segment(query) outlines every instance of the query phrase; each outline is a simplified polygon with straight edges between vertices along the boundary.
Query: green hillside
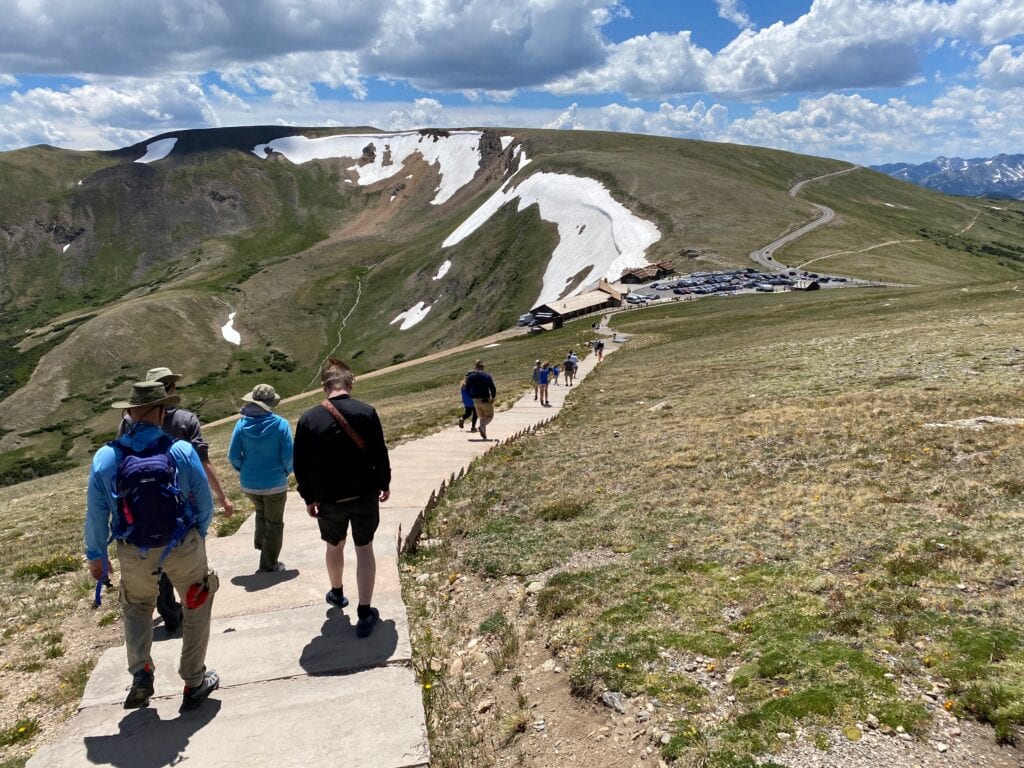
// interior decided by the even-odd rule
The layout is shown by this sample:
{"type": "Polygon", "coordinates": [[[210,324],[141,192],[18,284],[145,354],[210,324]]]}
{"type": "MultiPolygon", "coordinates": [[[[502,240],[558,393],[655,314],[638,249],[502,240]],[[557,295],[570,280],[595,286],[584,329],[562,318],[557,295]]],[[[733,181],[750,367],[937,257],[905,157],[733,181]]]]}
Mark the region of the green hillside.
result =
{"type": "Polygon", "coordinates": [[[747,253],[814,217],[809,201],[825,202],[839,213],[838,222],[779,252],[783,263],[820,259],[834,272],[915,284],[965,284],[1020,275],[1019,244],[1024,227],[1019,207],[996,211],[979,203],[940,196],[865,170],[813,183],[796,199],[786,193],[793,183],[847,167],[838,161],[740,146],[617,134],[528,130],[494,131],[478,175],[444,205],[431,205],[438,171],[413,158],[392,177],[365,187],[350,182],[344,161],[324,160],[295,165],[280,156],[265,160],[251,153],[254,144],[303,130],[312,137],[345,130],[264,127],[176,133],[180,145],[166,159],[147,165],[130,162],[144,153],[143,144],[114,153],[79,153],[41,147],[0,154],[0,477],[10,483],[84,460],[107,436],[105,406],[151,366],[165,363],[184,373],[192,405],[206,421],[234,412],[234,399],[258,377],[291,394],[308,386],[322,357],[332,351],[351,360],[359,372],[372,370],[507,328],[538,296],[544,267],[558,241],[557,230],[531,207],[519,213],[511,203],[471,236],[449,249],[440,248],[443,240],[502,184],[519,146],[531,161],[523,173],[552,172],[596,178],[633,213],[656,224],[662,236],[646,253],[650,260],[670,260],[683,272],[749,264],[747,253]],[[432,306],[424,321],[403,332],[391,320],[421,300],[432,306]],[[232,310],[243,341],[238,348],[225,342],[219,330],[232,310]],[[446,259],[454,266],[443,281],[431,280],[446,259]],[[513,144],[501,151],[497,136],[515,136],[513,144]],[[829,256],[840,250],[861,250],[850,256],[829,256]]]}

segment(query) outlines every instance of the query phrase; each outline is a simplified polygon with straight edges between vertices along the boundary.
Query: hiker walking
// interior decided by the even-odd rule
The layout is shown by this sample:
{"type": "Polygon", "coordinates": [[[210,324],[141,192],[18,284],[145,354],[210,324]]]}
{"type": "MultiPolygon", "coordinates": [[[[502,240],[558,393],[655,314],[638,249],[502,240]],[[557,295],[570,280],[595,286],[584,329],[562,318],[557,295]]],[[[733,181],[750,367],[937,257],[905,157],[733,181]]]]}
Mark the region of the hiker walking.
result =
{"type": "Polygon", "coordinates": [[[603,360],[604,347],[604,343],[603,339],[599,339],[594,342],[593,347],[596,354],[597,361],[600,362],[603,360]]]}
{"type": "Polygon", "coordinates": [[[472,398],[469,394],[466,385],[467,378],[473,371],[469,371],[463,379],[460,385],[460,394],[464,411],[458,420],[459,429],[463,429],[466,418],[471,418],[471,432],[477,432],[477,416],[472,398]]]}
{"type": "MultiPolygon", "coordinates": [[[[208,456],[209,447],[202,435],[199,419],[193,412],[177,407],[167,407],[162,430],[172,437],[190,442],[199,457],[210,486],[226,517],[234,513],[233,504],[223,491],[219,478],[208,456]]],[[[182,607],[175,595],[173,584],[164,572],[160,578],[158,598],[156,608],[163,621],[165,632],[173,635],[181,625],[182,607]]],[[[176,374],[166,367],[156,367],[147,372],[144,380],[163,384],[167,396],[175,396],[177,382],[182,374],[176,374]]],[[[117,436],[123,435],[133,424],[130,414],[124,414],[117,436]]]]}
{"type": "Polygon", "coordinates": [[[358,599],[356,633],[360,637],[368,637],[379,619],[379,610],[371,606],[376,572],[373,539],[379,524],[379,503],[386,502],[390,495],[391,468],[382,428],[377,412],[369,405],[350,397],[355,378],[347,364],[335,358],[329,358],[319,374],[326,399],[301,415],[296,429],[294,445],[294,467],[299,493],[307,505],[307,514],[317,519],[322,539],[326,542],[326,567],[331,587],[325,596],[327,603],[338,608],[345,608],[349,602],[343,591],[344,548],[350,523],[356,558],[356,579],[358,599]]]}
{"type": "Polygon", "coordinates": [[[134,383],[128,401],[113,403],[112,408],[128,409],[132,424],[123,435],[99,449],[94,456],[89,479],[84,535],[90,575],[99,582],[105,580],[109,571],[107,552],[110,541],[117,541],[116,554],[120,570],[120,594],[131,686],[123,705],[127,710],[146,706],[154,691],[154,665],[151,653],[153,634],[152,614],[158,599],[160,574],[166,572],[175,584],[187,585],[183,615],[183,636],[179,672],[185,683],[181,709],[197,708],[219,685],[218,674],[205,666],[213,598],[220,582],[208,565],[204,543],[214,511],[208,480],[197,452],[189,442],[172,438],[161,429],[167,410],[178,404],[179,396],[167,394],[159,380],[134,383]]]}
{"type": "Polygon", "coordinates": [[[539,398],[540,381],[541,359],[536,359],[534,368],[531,373],[531,381],[533,385],[534,393],[534,399],[536,402],[539,398]]]}
{"type": "Polygon", "coordinates": [[[561,370],[557,363],[551,367],[551,371],[553,382],[555,386],[560,386],[559,381],[561,370]]]}
{"type": "Polygon", "coordinates": [[[494,399],[496,395],[496,388],[492,377],[484,371],[484,364],[480,359],[475,362],[474,370],[467,375],[466,384],[467,389],[473,400],[479,422],[479,434],[484,441],[489,440],[486,431],[487,426],[494,418],[494,399]]]}
{"type": "Polygon", "coordinates": [[[576,365],[573,359],[573,353],[571,352],[567,356],[563,364],[566,386],[572,387],[576,371],[576,365]]]}
{"type": "Polygon", "coordinates": [[[288,484],[288,477],[292,470],[293,440],[288,422],[273,412],[280,400],[274,388],[267,384],[259,384],[240,398],[247,404],[240,410],[242,417],[235,425],[228,451],[228,458],[232,465],[240,474],[240,486],[255,507],[254,547],[260,551],[259,571],[272,572],[284,570],[284,566],[278,559],[283,544],[284,515],[288,484]]]}
{"type": "Polygon", "coordinates": [[[548,395],[549,383],[551,372],[549,364],[546,360],[541,366],[539,373],[539,383],[540,401],[542,406],[549,406],[548,395]]]}

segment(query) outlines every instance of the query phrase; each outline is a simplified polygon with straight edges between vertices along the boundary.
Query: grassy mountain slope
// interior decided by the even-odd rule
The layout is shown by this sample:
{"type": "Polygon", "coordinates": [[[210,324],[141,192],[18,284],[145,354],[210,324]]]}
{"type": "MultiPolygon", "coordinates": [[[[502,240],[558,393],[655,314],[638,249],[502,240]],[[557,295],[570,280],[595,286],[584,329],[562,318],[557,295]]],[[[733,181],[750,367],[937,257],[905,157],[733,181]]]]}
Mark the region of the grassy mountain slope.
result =
{"type": "MultiPolygon", "coordinates": [[[[909,282],[959,283],[1017,275],[1018,263],[1010,242],[1024,230],[1019,214],[982,209],[971,231],[956,235],[979,209],[864,170],[813,184],[797,199],[786,194],[793,182],[844,168],[840,162],[754,148],[618,134],[526,130],[489,133],[488,149],[476,177],[444,205],[431,205],[439,171],[414,156],[390,178],[365,187],[355,184],[344,160],[324,160],[295,165],[279,155],[266,160],[250,152],[254,145],[301,129],[254,128],[175,133],[180,143],[167,158],[148,165],[129,162],[145,153],[143,144],[114,153],[71,153],[42,147],[0,155],[0,239],[0,369],[0,476],[10,481],[81,458],[107,436],[96,416],[134,378],[156,363],[182,370],[195,408],[205,420],[233,412],[236,397],[260,378],[291,394],[308,386],[322,357],[334,350],[364,372],[507,327],[538,295],[543,268],[558,240],[554,225],[540,219],[535,206],[520,212],[510,203],[468,239],[444,250],[440,243],[506,180],[520,143],[531,161],[522,173],[555,172],[598,178],[630,211],[657,224],[663,237],[647,252],[650,260],[669,259],[682,271],[748,264],[747,253],[814,216],[808,200],[826,201],[840,213],[841,223],[786,249],[779,258],[818,258],[824,249],[860,248],[887,240],[918,239],[835,263],[832,270],[909,282]],[[405,332],[392,320],[421,300],[432,308],[424,320],[405,332]],[[218,332],[234,310],[242,346],[227,345],[218,332]],[[453,265],[443,280],[431,280],[446,259],[453,265]],[[517,142],[501,152],[499,135],[514,135],[517,142]]],[[[309,136],[342,132],[316,128],[309,136]]]]}

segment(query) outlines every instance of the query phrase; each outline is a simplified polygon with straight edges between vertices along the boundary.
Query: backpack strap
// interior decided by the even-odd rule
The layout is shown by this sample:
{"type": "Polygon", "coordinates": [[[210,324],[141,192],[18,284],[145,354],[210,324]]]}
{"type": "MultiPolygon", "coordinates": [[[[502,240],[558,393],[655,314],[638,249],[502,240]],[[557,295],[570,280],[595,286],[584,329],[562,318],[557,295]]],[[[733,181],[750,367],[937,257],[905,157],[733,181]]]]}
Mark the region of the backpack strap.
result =
{"type": "Polygon", "coordinates": [[[330,414],[343,430],[363,453],[367,453],[367,449],[364,440],[354,429],[330,400],[325,398],[321,404],[330,414]]]}

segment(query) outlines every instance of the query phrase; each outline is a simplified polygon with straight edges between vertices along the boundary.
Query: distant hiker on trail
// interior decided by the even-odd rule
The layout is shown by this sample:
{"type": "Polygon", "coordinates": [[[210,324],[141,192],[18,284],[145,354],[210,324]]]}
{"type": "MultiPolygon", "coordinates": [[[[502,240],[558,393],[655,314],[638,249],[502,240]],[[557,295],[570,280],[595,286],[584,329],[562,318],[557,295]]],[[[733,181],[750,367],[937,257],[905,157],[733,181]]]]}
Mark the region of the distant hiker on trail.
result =
{"type": "Polygon", "coordinates": [[[573,359],[574,353],[570,352],[563,364],[566,386],[572,387],[576,371],[576,365],[573,359]]]}
{"type": "Polygon", "coordinates": [[[554,385],[559,387],[559,379],[561,370],[557,362],[551,369],[552,376],[554,385]]]}
{"type": "Polygon", "coordinates": [[[492,377],[484,371],[484,364],[481,360],[477,360],[473,371],[467,375],[466,384],[467,389],[473,400],[479,422],[479,432],[482,440],[488,440],[486,429],[487,425],[494,419],[494,400],[496,396],[496,389],[492,377]]]}
{"type": "Polygon", "coordinates": [[[596,356],[598,362],[601,362],[603,359],[604,345],[604,341],[601,339],[599,339],[594,342],[593,346],[596,356]]]}
{"type": "Polygon", "coordinates": [[[457,421],[460,429],[464,428],[465,419],[471,418],[471,432],[477,432],[477,416],[472,398],[469,394],[466,385],[467,378],[473,371],[469,371],[463,379],[460,385],[460,394],[464,411],[457,421]]]}
{"type": "Polygon", "coordinates": [[[164,571],[178,585],[186,585],[183,618],[184,627],[179,672],[185,683],[181,710],[197,708],[219,685],[219,675],[205,667],[213,597],[219,586],[218,578],[208,565],[204,541],[214,513],[212,497],[199,455],[188,441],[173,439],[162,430],[167,410],[178,404],[179,396],[167,394],[159,380],[133,383],[129,401],[112,403],[114,408],[127,409],[132,422],[125,434],[95,452],[89,480],[84,535],[90,575],[99,582],[109,573],[108,544],[114,540],[120,569],[120,599],[131,684],[124,706],[127,710],[146,706],[154,691],[154,665],[152,657],[153,615],[159,592],[158,579],[164,571]]]}
{"type": "Polygon", "coordinates": [[[286,420],[273,412],[280,399],[273,387],[267,384],[258,384],[241,398],[246,404],[241,410],[242,417],[235,425],[228,452],[229,461],[240,474],[240,486],[255,507],[254,547],[260,551],[259,571],[270,572],[284,570],[284,566],[278,559],[283,544],[284,515],[289,475],[292,471],[293,443],[290,426],[286,420]]]}
{"type": "Polygon", "coordinates": [[[539,373],[539,383],[540,401],[542,406],[546,406],[550,405],[548,398],[548,391],[551,372],[549,364],[546,360],[541,366],[539,373]]]}
{"type": "MultiPolygon", "coordinates": [[[[190,442],[198,455],[209,483],[226,517],[234,513],[233,504],[224,492],[214,468],[208,457],[209,447],[202,435],[199,419],[194,413],[182,408],[168,407],[162,427],[163,431],[172,437],[190,442]]],[[[181,623],[182,609],[175,595],[172,583],[166,574],[162,574],[160,580],[160,593],[156,608],[163,621],[165,631],[169,634],[175,634],[181,623]]],[[[144,380],[161,382],[168,396],[176,395],[176,381],[182,377],[165,366],[149,369],[144,380]]],[[[123,435],[130,427],[133,421],[126,413],[119,428],[118,436],[123,435]]]]}
{"type": "Polygon", "coordinates": [[[350,397],[354,382],[353,373],[345,362],[329,357],[319,375],[327,399],[302,414],[296,429],[294,447],[294,467],[299,493],[307,505],[307,514],[317,519],[322,539],[326,542],[326,566],[331,587],[324,598],[331,605],[343,610],[349,603],[343,592],[344,549],[350,522],[356,557],[356,579],[358,599],[356,633],[358,637],[368,637],[379,619],[379,611],[371,606],[376,572],[373,539],[379,524],[379,503],[388,501],[391,475],[388,452],[378,414],[371,406],[350,397]]]}
{"type": "Polygon", "coordinates": [[[531,374],[531,381],[533,385],[534,393],[534,399],[536,402],[539,398],[540,380],[541,360],[537,359],[531,374]]]}

